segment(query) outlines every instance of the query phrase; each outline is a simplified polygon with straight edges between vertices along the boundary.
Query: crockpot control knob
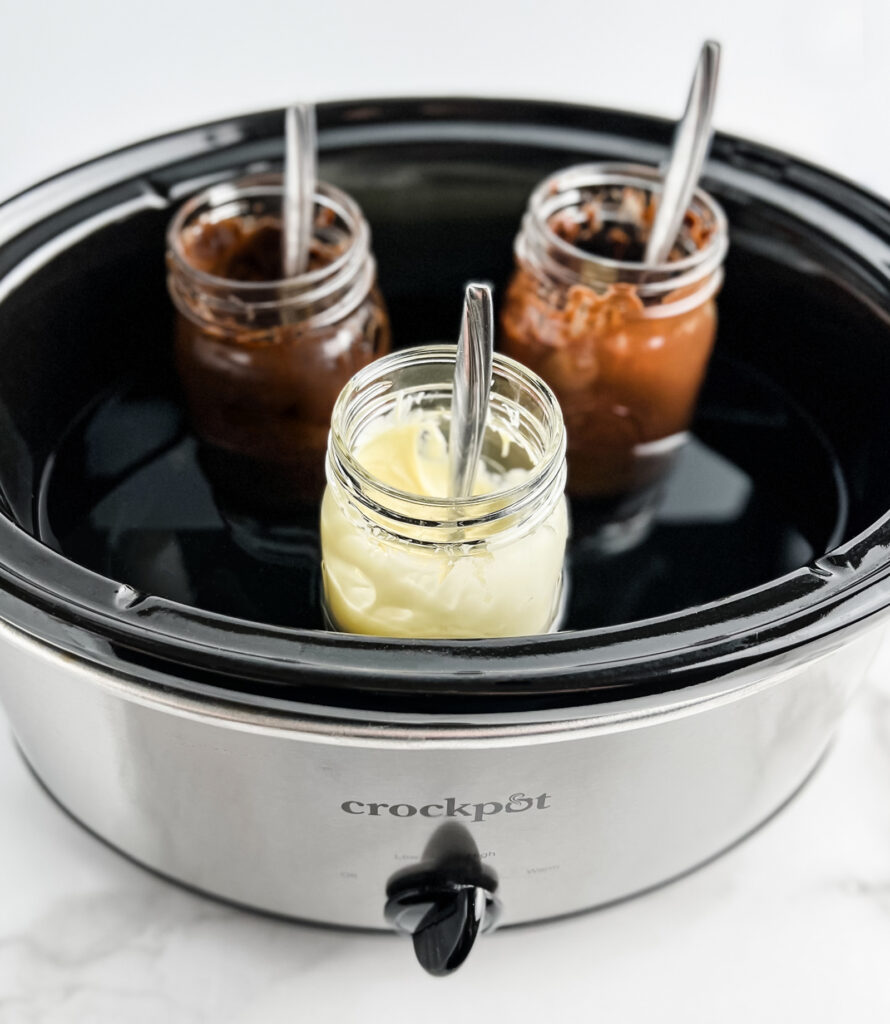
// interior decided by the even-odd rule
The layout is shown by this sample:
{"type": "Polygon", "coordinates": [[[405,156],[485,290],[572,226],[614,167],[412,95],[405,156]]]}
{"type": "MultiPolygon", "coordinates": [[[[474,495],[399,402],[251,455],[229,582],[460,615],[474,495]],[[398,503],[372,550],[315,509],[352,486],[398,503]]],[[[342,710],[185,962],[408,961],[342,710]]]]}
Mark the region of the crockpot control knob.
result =
{"type": "Polygon", "coordinates": [[[470,953],[478,934],[493,929],[499,914],[499,905],[492,892],[482,886],[468,882],[451,882],[439,879],[407,885],[390,892],[385,916],[396,929],[412,936],[416,956],[422,967],[434,976],[448,975],[459,967],[470,953]]]}

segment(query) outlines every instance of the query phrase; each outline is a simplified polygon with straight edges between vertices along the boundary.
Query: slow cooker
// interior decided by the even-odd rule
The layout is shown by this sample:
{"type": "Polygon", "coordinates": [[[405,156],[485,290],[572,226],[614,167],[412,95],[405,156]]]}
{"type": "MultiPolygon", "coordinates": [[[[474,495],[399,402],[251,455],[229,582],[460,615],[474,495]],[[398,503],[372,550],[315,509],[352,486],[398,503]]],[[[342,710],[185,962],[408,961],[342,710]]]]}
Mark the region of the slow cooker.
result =
{"type": "MultiPolygon", "coordinates": [[[[282,112],[274,110],[183,131],[118,151],[41,184],[0,206],[0,693],[22,752],[43,784],[84,826],[137,861],[190,887],[257,909],[313,922],[411,933],[419,960],[434,974],[453,971],[485,929],[565,915],[634,894],[686,872],[737,842],[790,798],[823,756],[849,697],[883,638],[890,601],[890,422],[885,414],[890,364],[890,207],[856,186],[783,153],[718,134],[703,183],[729,214],[730,241],[717,345],[693,430],[649,540],[634,550],[606,559],[585,544],[584,509],[576,508],[567,621],[561,633],[499,641],[393,641],[324,631],[317,602],[317,529],[307,518],[288,553],[251,546],[214,503],[181,408],[171,361],[171,311],[164,284],[164,230],[178,203],[209,182],[282,166],[282,112]]],[[[650,117],[558,103],[442,98],[331,103],[319,109],[322,176],[355,196],[369,220],[397,346],[453,337],[455,297],[470,277],[503,285],[511,271],[513,237],[532,186],[560,166],[606,159],[658,164],[670,140],[671,124],[650,117]]]]}

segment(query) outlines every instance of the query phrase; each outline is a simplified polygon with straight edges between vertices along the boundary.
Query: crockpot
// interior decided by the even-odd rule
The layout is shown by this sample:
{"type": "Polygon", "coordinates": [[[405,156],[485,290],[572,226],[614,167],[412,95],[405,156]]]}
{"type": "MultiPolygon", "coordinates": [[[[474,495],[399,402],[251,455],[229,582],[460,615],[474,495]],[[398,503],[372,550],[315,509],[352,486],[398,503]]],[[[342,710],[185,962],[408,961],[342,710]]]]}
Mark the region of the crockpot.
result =
{"type": "MultiPolygon", "coordinates": [[[[145,866],[211,895],[305,921],[412,933],[417,956],[435,974],[455,968],[484,929],[564,915],[612,901],[671,879],[730,847],[787,801],[823,756],[847,701],[883,638],[890,601],[890,419],[885,415],[890,363],[890,208],[859,188],[787,155],[728,136],[716,136],[704,183],[730,217],[730,243],[716,351],[684,462],[677,470],[650,541],[610,560],[585,547],[583,507],[576,508],[568,618],[559,634],[495,641],[396,641],[325,632],[317,616],[317,535],[307,521],[292,552],[253,550],[215,506],[182,417],[170,355],[172,314],[164,285],[164,230],[178,202],[214,180],[281,167],[282,113],[274,110],[187,130],[124,149],[43,183],[0,206],[0,693],[21,750],[43,785],[87,828],[145,866]]],[[[534,184],[560,166],[603,159],[659,163],[670,140],[671,125],[652,118],[568,104],[462,99],[335,102],[319,108],[321,175],[356,197],[370,222],[397,345],[453,337],[459,296],[468,278],[506,282],[522,209],[534,184]]]]}

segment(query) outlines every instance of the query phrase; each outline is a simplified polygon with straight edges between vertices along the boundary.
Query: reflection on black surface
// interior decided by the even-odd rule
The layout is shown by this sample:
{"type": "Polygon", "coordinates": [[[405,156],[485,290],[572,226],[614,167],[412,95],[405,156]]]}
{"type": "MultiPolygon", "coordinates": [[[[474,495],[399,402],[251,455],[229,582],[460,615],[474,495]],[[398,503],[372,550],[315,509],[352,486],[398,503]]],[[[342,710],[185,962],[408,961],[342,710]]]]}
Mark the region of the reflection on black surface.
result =
{"type": "Polygon", "coordinates": [[[589,625],[609,625],[662,614],[738,592],[805,564],[816,552],[801,527],[786,519],[765,494],[759,492],[751,476],[694,437],[679,459],[652,534],[643,544],[629,551],[604,558],[585,543],[583,532],[575,538],[572,550],[568,628],[584,628],[589,625]]]}
{"type": "MultiPolygon", "coordinates": [[[[709,602],[768,581],[801,565],[828,548],[843,525],[844,491],[829,450],[810,423],[768,380],[736,363],[716,360],[706,386],[693,439],[681,455],[650,537],[636,549],[606,558],[587,543],[584,504],[572,507],[573,535],[570,551],[570,597],[565,629],[588,628],[654,616],[709,602]]],[[[42,537],[73,560],[141,591],[228,615],[280,625],[320,628],[318,535],[314,509],[270,535],[261,525],[225,516],[218,507],[177,402],[162,392],[136,389],[111,395],[84,416],[56,453],[40,499],[42,537]]]]}

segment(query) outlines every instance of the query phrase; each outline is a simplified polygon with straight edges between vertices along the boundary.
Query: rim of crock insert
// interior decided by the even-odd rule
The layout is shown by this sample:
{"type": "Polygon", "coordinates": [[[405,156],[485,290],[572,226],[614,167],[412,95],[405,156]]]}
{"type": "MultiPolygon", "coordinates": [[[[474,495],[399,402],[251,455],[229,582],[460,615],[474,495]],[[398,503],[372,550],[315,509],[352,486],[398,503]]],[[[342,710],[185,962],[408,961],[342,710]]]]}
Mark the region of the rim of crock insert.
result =
{"type": "MultiPolygon", "coordinates": [[[[447,713],[526,710],[581,706],[680,689],[768,658],[829,644],[833,635],[890,606],[890,512],[853,539],[795,571],[756,588],[704,606],[618,626],[504,640],[458,641],[393,640],[279,627],[233,619],[145,594],[85,569],[41,544],[6,516],[0,514],[0,619],[68,653],[136,675],[146,668],[158,668],[175,688],[191,693],[248,694],[251,704],[284,699],[326,706],[447,713]]],[[[455,98],[421,98],[348,101],[319,105],[319,138],[321,149],[390,142],[491,139],[493,131],[505,140],[579,150],[611,144],[618,156],[631,142],[657,160],[670,140],[672,124],[657,118],[558,102],[455,98]]],[[[838,176],[766,147],[718,133],[713,146],[708,176],[728,178],[739,187],[756,185],[761,198],[786,207],[790,216],[814,224],[848,250],[854,242],[876,293],[861,300],[890,309],[890,205],[838,176]]],[[[27,229],[59,217],[80,201],[121,185],[149,180],[162,168],[212,152],[280,136],[281,111],[267,111],[192,128],[130,146],[49,179],[0,205],[0,253],[27,229]]]]}

